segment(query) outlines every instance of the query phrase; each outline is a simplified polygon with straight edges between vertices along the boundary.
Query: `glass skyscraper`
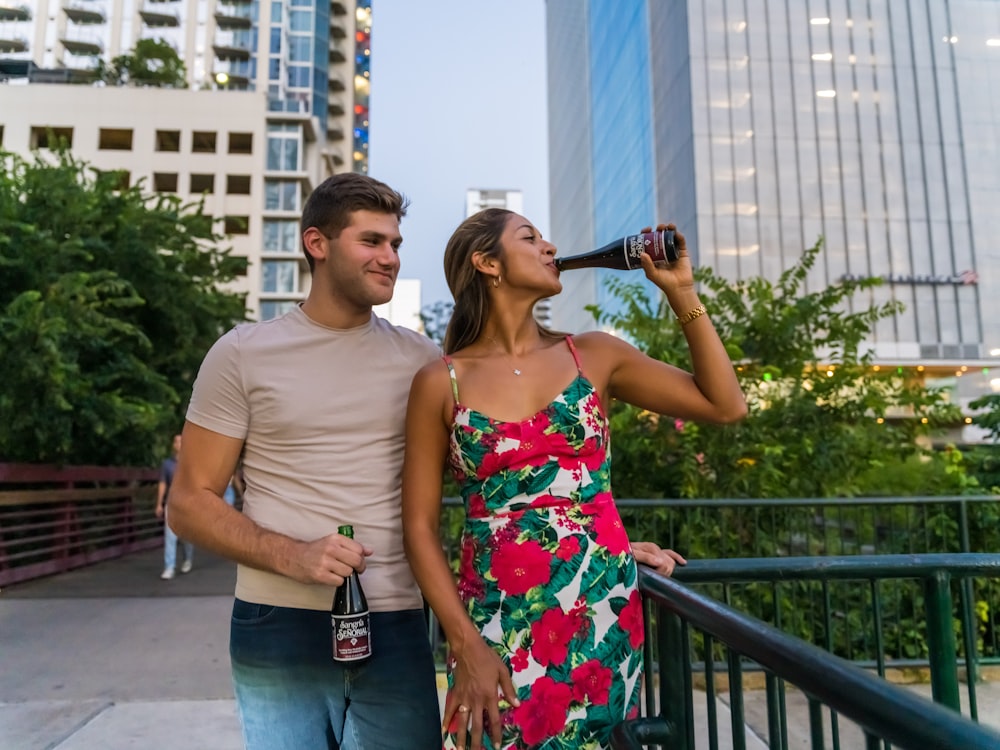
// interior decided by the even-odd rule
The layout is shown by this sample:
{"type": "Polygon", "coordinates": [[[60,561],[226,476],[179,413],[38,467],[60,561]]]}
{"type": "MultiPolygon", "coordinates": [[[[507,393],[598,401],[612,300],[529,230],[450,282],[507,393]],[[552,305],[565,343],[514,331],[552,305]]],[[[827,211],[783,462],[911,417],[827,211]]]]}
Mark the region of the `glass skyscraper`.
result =
{"type": "MultiPolygon", "coordinates": [[[[920,367],[954,383],[962,401],[1000,385],[987,369],[1000,361],[1000,68],[1000,1],[988,0],[547,0],[550,110],[551,235],[563,254],[580,252],[657,221],[675,221],[688,238],[695,261],[732,280],[762,275],[773,280],[821,237],[826,245],[807,282],[813,290],[848,276],[879,276],[886,282],[860,303],[902,301],[906,311],[880,323],[871,346],[878,363],[920,367]]],[[[583,305],[607,303],[603,278],[612,271],[566,273],[563,292],[553,304],[553,325],[568,331],[594,326],[583,305]]]]}

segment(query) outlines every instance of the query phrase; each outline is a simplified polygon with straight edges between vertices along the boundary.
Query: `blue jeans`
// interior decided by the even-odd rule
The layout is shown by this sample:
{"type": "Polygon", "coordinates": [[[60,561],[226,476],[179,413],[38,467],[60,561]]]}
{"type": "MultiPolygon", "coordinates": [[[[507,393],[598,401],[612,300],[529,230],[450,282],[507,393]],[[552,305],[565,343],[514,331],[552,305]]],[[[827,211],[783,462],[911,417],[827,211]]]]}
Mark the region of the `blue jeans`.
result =
{"type": "Polygon", "coordinates": [[[434,664],[422,610],[371,613],[372,657],[362,665],[344,666],[332,661],[332,632],[329,612],[255,604],[235,599],[231,625],[230,651],[234,688],[246,750],[430,750],[441,750],[442,740],[434,664]]]}
{"type": "MultiPolygon", "coordinates": [[[[164,567],[171,570],[175,569],[176,565],[178,538],[176,534],[170,527],[166,516],[169,512],[168,508],[165,513],[164,524],[164,567]]],[[[194,544],[189,542],[183,541],[181,543],[184,549],[184,559],[193,562],[194,544]]]]}

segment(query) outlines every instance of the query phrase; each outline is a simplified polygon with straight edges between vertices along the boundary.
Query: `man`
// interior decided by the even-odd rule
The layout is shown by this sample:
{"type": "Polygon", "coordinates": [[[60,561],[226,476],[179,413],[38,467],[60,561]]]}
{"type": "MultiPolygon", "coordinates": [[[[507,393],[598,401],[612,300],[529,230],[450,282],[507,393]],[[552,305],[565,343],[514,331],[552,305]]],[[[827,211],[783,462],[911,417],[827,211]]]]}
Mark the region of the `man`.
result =
{"type": "Polygon", "coordinates": [[[413,373],[440,353],[428,338],[375,317],[371,307],[390,301],[399,268],[400,222],[407,200],[383,183],[359,174],[341,174],[324,181],[307,200],[301,221],[303,248],[314,279],[305,303],[277,319],[239,326],[223,335],[206,356],[196,381],[183,433],[185,449],[171,498],[171,523],[179,533],[239,564],[229,648],[237,703],[247,750],[336,748],[344,750],[439,749],[441,741],[435,672],[419,593],[403,551],[400,511],[400,482],[406,402],[413,373]],[[330,611],[335,589],[352,571],[358,569],[371,612],[373,657],[361,665],[346,667],[333,662],[330,611]],[[242,514],[221,499],[240,459],[245,485],[242,514]],[[353,525],[354,540],[335,533],[339,525],[353,525]]]}
{"type": "MultiPolygon", "coordinates": [[[[175,473],[182,442],[182,436],[178,434],[173,437],[171,456],[164,460],[161,465],[157,493],[155,512],[156,518],[165,518],[168,498],[170,489],[175,473]]],[[[164,580],[170,580],[175,578],[178,537],[165,519],[164,526],[164,569],[160,577],[164,580]]],[[[180,568],[180,573],[186,573],[192,570],[194,545],[187,541],[182,542],[184,551],[184,559],[180,568]]]]}

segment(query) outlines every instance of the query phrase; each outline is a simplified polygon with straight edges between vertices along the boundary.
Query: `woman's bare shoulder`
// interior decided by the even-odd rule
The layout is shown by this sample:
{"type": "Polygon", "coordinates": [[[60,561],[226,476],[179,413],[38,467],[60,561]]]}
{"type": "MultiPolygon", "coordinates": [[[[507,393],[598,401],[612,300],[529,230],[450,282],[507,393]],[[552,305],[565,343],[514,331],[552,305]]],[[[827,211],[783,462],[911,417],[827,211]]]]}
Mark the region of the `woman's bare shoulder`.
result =
{"type": "Polygon", "coordinates": [[[621,339],[611,334],[601,331],[590,331],[578,334],[572,336],[572,340],[578,349],[586,351],[606,351],[610,349],[616,349],[629,345],[621,339]]]}

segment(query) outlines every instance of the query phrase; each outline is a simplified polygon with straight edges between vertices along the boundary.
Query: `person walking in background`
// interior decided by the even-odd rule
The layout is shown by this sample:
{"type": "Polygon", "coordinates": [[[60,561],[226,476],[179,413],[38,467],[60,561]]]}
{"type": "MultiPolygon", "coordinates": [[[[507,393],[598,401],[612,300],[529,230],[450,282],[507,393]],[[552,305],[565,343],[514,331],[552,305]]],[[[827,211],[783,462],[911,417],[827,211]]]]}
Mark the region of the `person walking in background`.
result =
{"type": "MultiPolygon", "coordinates": [[[[179,433],[172,438],[172,455],[163,461],[160,468],[160,474],[157,490],[157,499],[155,509],[156,518],[164,520],[164,569],[160,577],[164,580],[174,579],[176,572],[178,537],[171,527],[167,519],[167,504],[170,490],[174,477],[182,443],[182,437],[179,433]]],[[[193,564],[194,544],[183,540],[184,559],[180,568],[180,573],[188,573],[192,568],[193,564]]]]}
{"type": "Polygon", "coordinates": [[[683,419],[727,424],[745,416],[746,403],[729,358],[697,294],[683,236],[675,235],[680,258],[667,268],[655,268],[648,255],[641,256],[645,275],[664,292],[686,335],[693,364],[692,374],[649,357],[625,341],[600,331],[571,336],[539,327],[531,313],[536,302],[562,291],[553,247],[524,216],[501,209],[485,209],[466,220],[454,232],[445,250],[445,275],[456,304],[443,342],[446,356],[422,368],[413,381],[408,407],[403,480],[403,518],[406,549],[420,586],[450,642],[449,689],[444,709],[445,748],[481,748],[569,750],[606,747],[613,727],[639,709],[644,627],[636,561],[669,575],[683,557],[646,541],[630,543],[611,495],[608,410],[612,398],[683,419]],[[442,474],[447,465],[457,481],[467,510],[457,587],[439,540],[442,474]]]}
{"type": "Polygon", "coordinates": [[[185,447],[171,499],[171,524],[201,546],[239,563],[229,645],[237,707],[247,750],[398,750],[439,750],[441,743],[435,669],[420,593],[403,551],[400,488],[406,401],[414,372],[441,353],[429,338],[376,317],[372,307],[390,301],[399,269],[400,225],[407,201],[387,185],[364,175],[344,172],[326,180],[307,198],[301,223],[303,247],[313,278],[306,301],[279,318],[237,326],[219,339],[206,356],[196,379],[184,429],[185,447]],[[372,656],[364,663],[345,666],[332,660],[331,610],[335,589],[354,571],[358,571],[371,613],[372,656]],[[222,499],[242,457],[244,488],[242,514],[222,499]],[[341,525],[353,525],[354,539],[336,533],[341,525]]]}

